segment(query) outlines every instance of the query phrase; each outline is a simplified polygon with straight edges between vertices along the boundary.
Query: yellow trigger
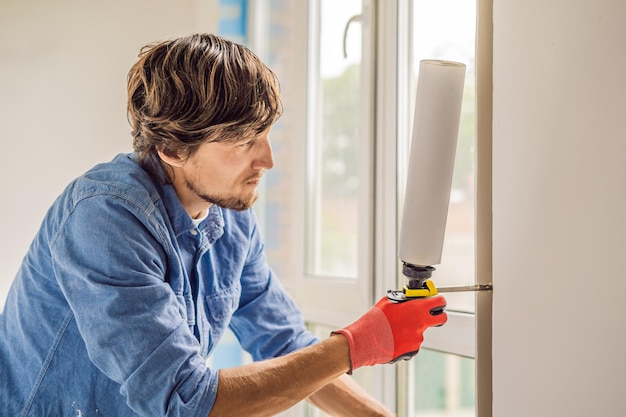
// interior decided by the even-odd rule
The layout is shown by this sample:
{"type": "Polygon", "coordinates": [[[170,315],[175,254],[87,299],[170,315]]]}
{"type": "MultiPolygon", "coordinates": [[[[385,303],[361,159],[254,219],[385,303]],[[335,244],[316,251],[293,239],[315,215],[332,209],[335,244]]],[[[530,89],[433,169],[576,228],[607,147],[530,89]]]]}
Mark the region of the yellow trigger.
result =
{"type": "Polygon", "coordinates": [[[403,292],[407,298],[420,298],[434,296],[438,294],[438,291],[433,282],[429,279],[424,281],[422,288],[414,289],[409,288],[406,286],[403,287],[403,292]]]}

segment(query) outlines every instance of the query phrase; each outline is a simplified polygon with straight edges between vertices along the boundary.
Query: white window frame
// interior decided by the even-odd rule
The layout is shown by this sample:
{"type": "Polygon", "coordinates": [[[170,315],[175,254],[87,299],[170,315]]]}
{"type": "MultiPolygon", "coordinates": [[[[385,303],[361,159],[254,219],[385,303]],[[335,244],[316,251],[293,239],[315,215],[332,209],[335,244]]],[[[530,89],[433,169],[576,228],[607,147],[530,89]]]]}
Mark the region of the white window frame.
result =
{"type": "MultiPolygon", "coordinates": [[[[306,250],[309,237],[305,235],[308,185],[307,173],[301,172],[302,177],[299,183],[304,185],[300,191],[298,210],[302,219],[294,224],[302,228],[301,234],[302,238],[293,242],[298,246],[296,263],[301,270],[295,280],[294,293],[307,320],[324,325],[335,326],[345,325],[357,319],[373,302],[373,238],[374,228],[373,224],[374,200],[373,192],[374,104],[373,100],[361,100],[360,110],[361,120],[359,138],[363,142],[359,149],[359,158],[361,162],[359,170],[359,213],[358,270],[356,278],[313,275],[306,272],[306,250]]],[[[318,80],[319,44],[319,1],[309,1],[307,10],[308,46],[308,56],[307,71],[308,77],[306,138],[300,150],[300,167],[307,167],[307,157],[310,153],[310,139],[317,137],[314,108],[310,103],[316,96],[316,91],[310,80],[318,80]]],[[[375,9],[373,0],[363,0],[362,24],[361,91],[363,97],[375,97],[374,92],[374,35],[375,9]]]]}

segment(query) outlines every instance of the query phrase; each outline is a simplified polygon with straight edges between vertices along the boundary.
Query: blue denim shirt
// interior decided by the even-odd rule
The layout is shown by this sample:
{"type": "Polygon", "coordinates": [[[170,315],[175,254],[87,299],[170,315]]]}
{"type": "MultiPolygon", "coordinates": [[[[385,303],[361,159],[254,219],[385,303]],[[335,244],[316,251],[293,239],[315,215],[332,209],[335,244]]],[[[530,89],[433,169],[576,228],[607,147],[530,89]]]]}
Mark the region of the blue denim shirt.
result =
{"type": "Polygon", "coordinates": [[[48,211],[13,283],[0,318],[0,416],[115,416],[207,416],[214,403],[218,386],[218,371],[207,367],[205,362],[227,325],[231,328],[244,348],[257,360],[278,356],[317,342],[306,329],[301,314],[266,263],[263,246],[252,210],[239,212],[212,206],[206,219],[197,228],[180,203],[172,186],[159,184],[138,165],[132,155],[119,155],[111,162],[99,165],[71,183],[48,211]]]}

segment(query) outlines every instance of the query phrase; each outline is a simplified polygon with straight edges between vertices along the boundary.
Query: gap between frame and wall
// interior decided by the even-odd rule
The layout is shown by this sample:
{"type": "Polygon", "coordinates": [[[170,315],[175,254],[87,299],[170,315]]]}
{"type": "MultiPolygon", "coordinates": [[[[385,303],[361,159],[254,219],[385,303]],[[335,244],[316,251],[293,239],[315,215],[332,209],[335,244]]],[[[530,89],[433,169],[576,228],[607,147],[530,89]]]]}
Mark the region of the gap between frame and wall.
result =
{"type": "MultiPolygon", "coordinates": [[[[493,92],[493,0],[477,0],[476,78],[477,91],[476,106],[477,111],[476,130],[477,146],[476,175],[477,192],[476,199],[476,270],[477,284],[493,284],[492,261],[492,134],[493,92]]],[[[493,410],[492,355],[492,313],[493,291],[476,293],[476,415],[482,417],[491,417],[493,410]]]]}

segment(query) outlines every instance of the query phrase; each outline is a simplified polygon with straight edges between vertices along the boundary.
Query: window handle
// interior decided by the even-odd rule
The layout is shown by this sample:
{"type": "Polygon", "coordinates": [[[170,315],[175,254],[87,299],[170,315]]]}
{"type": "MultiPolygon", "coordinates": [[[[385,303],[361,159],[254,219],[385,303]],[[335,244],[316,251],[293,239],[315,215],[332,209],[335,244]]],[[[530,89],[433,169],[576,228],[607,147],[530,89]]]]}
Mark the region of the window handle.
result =
{"type": "Polygon", "coordinates": [[[350,18],[347,22],[344,29],[343,40],[343,52],[344,58],[347,58],[347,34],[351,23],[356,22],[361,23],[363,18],[363,14],[359,14],[351,17],[350,18]]]}

